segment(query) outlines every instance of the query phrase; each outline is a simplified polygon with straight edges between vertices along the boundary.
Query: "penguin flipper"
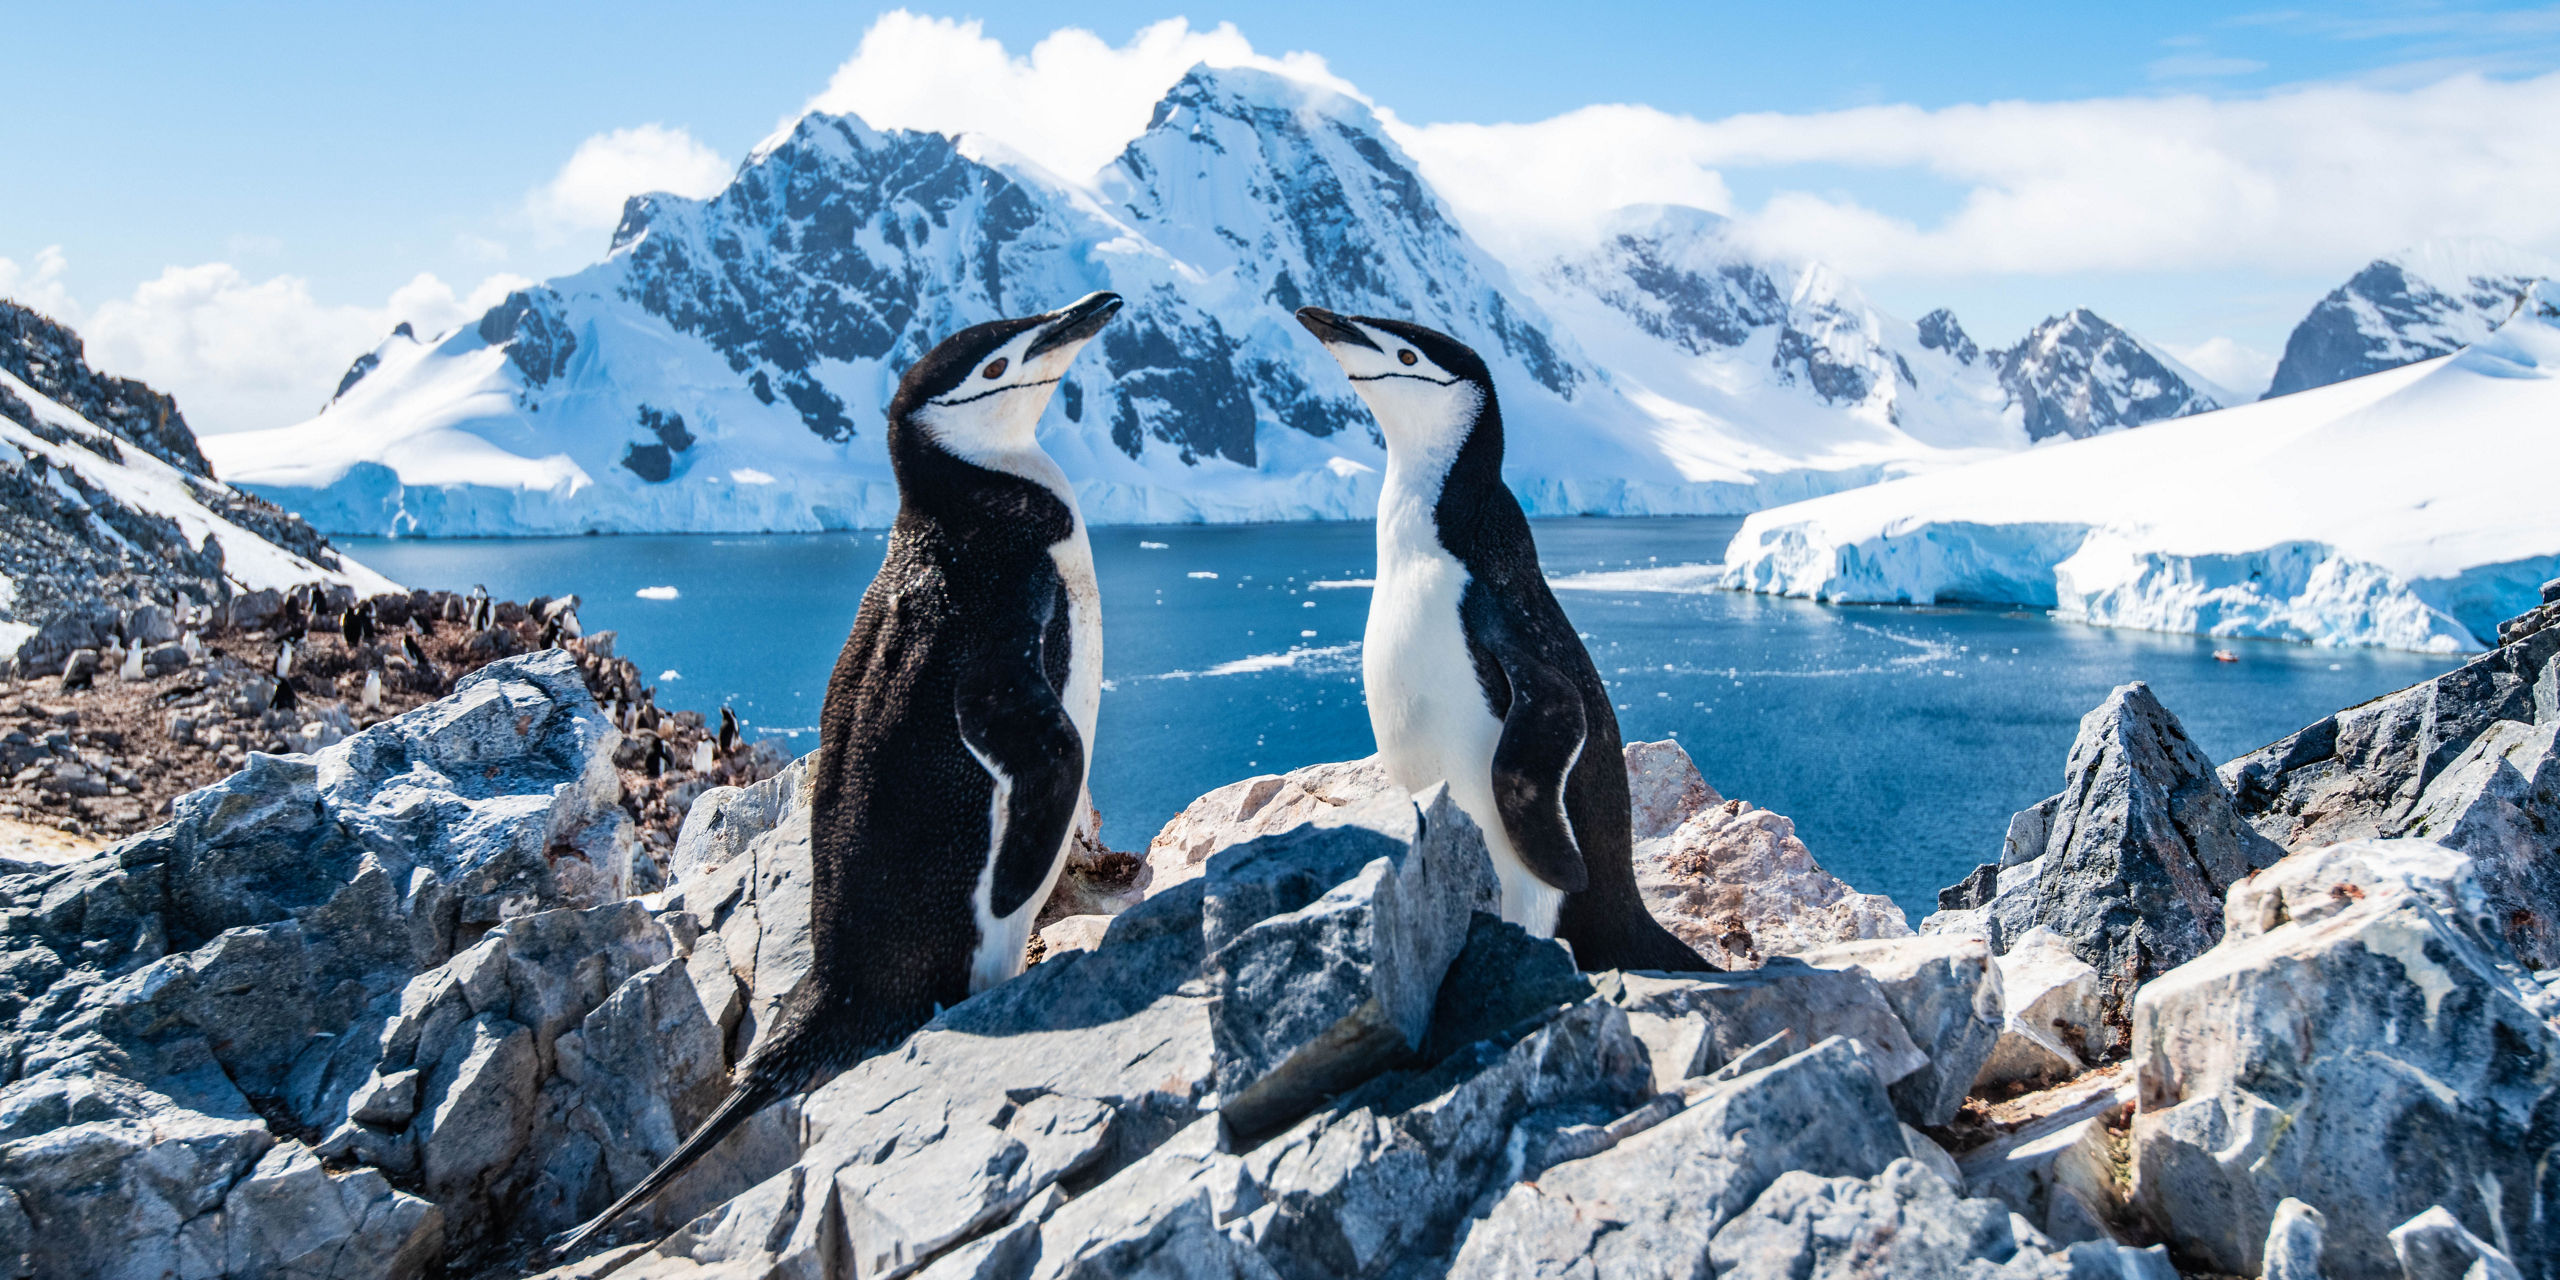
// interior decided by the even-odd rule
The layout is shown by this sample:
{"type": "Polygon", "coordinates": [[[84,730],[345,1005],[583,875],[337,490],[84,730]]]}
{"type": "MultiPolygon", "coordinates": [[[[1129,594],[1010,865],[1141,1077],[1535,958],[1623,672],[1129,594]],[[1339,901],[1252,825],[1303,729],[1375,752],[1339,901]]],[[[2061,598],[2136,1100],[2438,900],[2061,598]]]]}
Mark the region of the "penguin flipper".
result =
{"type": "Polygon", "coordinates": [[[981,663],[960,680],[955,708],[964,744],[995,779],[1002,807],[989,907],[998,918],[1009,917],[1046,883],[1072,822],[1084,781],[1084,743],[1039,663],[1036,640],[1003,649],[1003,656],[981,663]]]}
{"type": "Polygon", "coordinates": [[[1546,885],[1569,894],[1587,889],[1590,876],[1566,809],[1566,787],[1587,739],[1587,718],[1578,688],[1549,666],[1521,655],[1503,655],[1502,669],[1511,686],[1511,699],[1491,765],[1494,800],[1506,834],[1524,865],[1546,885]]]}

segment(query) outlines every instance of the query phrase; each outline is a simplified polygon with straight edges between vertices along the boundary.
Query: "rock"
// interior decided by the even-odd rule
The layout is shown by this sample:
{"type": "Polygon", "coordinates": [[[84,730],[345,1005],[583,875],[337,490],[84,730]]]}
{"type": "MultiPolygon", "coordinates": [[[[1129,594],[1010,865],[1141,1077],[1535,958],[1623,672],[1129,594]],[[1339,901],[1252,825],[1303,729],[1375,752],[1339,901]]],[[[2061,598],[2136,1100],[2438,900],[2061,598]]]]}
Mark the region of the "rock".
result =
{"type": "Polygon", "coordinates": [[[2232,891],[2220,946],[2147,985],[2136,1000],[2134,1054],[2141,1096],[2132,1131],[2135,1201],[2172,1248],[2212,1269],[2254,1275],[2278,1206],[2289,1196],[2318,1207],[2326,1217],[2325,1273],[2340,1280],[2390,1276],[2386,1228],[2439,1204],[2470,1231],[2502,1240],[2528,1276],[2552,1276],[2560,1245],[2546,1166],[2560,1112],[2560,998],[2515,963],[2469,858],[2421,841],[2363,841],[2292,856],[2232,891]]]}
{"type": "Polygon", "coordinates": [[[746,787],[712,787],[697,795],[678,834],[667,872],[671,883],[678,883],[702,871],[725,865],[744,850],[751,840],[782,825],[791,813],[807,804],[808,766],[806,756],[771,777],[746,787]]]}
{"type": "Polygon", "coordinates": [[[1921,1127],[1943,1126],[1954,1118],[2000,1036],[2004,1021],[2003,967],[1996,964],[1986,943],[1975,937],[1923,936],[1839,944],[1804,953],[1800,958],[1818,968],[1855,970],[1874,980],[1919,1051],[1927,1057],[1926,1064],[1888,1087],[1899,1113],[1921,1127]]]}
{"type": "Polygon", "coordinates": [[[1073,951],[1087,951],[1098,947],[1110,924],[1111,915],[1086,914],[1065,917],[1041,928],[1037,936],[1046,955],[1058,955],[1073,951]]]}
{"type": "Polygon", "coordinates": [[[1960,1157],[1961,1184],[1969,1193],[1999,1199],[2044,1237],[2066,1243],[2110,1238],[2113,1223],[2129,1218],[2130,1189],[2122,1172],[2127,1150],[2123,1134],[2135,1097],[2130,1064],[2122,1064],[2051,1090],[1987,1106],[1985,1117],[1995,1134],[1960,1157]]]}
{"type": "Polygon", "coordinates": [[[1992,1200],[1964,1199],[1939,1175],[1908,1158],[1893,1162],[1876,1178],[1822,1177],[1800,1170],[1783,1173],[1742,1213],[1715,1233],[1708,1253],[1718,1280],[1849,1280],[1853,1277],[1954,1275],[1970,1259],[2005,1263],[2019,1252],[2007,1209],[1992,1200]]]}
{"type": "Polygon", "coordinates": [[[1747,968],[1772,955],[1797,954],[1830,944],[1911,935],[1901,910],[1884,896],[1859,893],[1821,868],[1795,834],[1792,820],[1739,800],[1723,800],[1706,784],[1677,742],[1632,743],[1626,748],[1631,788],[1637,798],[1634,862],[1639,888],[1651,912],[1686,943],[1723,968],[1747,968]]]}
{"type": "Polygon", "coordinates": [[[424,1274],[441,1252],[442,1215],[432,1203],[394,1189],[379,1172],[366,1168],[339,1175],[327,1172],[309,1149],[294,1141],[276,1145],[223,1201],[222,1274],[237,1276],[271,1275],[352,1280],[404,1280],[424,1274]]]}
{"type": "Polygon", "coordinates": [[[2294,852],[2368,838],[2423,837],[2468,855],[2510,946],[2533,968],[2560,967],[2560,860],[2549,857],[2549,831],[2560,828],[2560,769],[2553,765],[2552,737],[2560,727],[2560,627],[2510,631],[2507,642],[2450,673],[2344,711],[2223,766],[2222,773],[2244,818],[2269,839],[2294,852]]]}
{"type": "Polygon", "coordinates": [[[2475,1235],[2442,1206],[2434,1206],[2391,1231],[2388,1239],[2405,1280],[2521,1280],[2523,1273],[2506,1254],[2475,1235]]]}
{"type": "Polygon", "coordinates": [[[1882,1088],[1929,1065],[1874,980],[1862,971],[1815,968],[1791,957],[1781,957],[1760,968],[1709,975],[1627,973],[1601,981],[1602,994],[1628,1011],[1640,1037],[1692,1048],[1656,1055],[1662,1084],[1711,1073],[1744,1051],[1782,1033],[1792,1032],[1807,1042],[1838,1036],[1857,1043],[1882,1088]]]}
{"type": "MultiPolygon", "coordinates": [[[[209,1248],[196,1221],[213,1212],[234,1236],[260,1220],[226,1196],[286,1194],[250,1175],[277,1145],[263,1116],[287,1134],[348,1132],[342,1148],[374,1154],[399,1178],[418,1168],[418,1135],[369,1130],[349,1119],[351,1101],[374,1081],[384,1032],[415,975],[437,969],[498,921],[551,906],[620,898],[627,890],[628,821],[603,751],[610,738],[568,656],[555,652],[495,664],[464,680],[452,698],[381,724],[313,757],[253,756],[244,772],[179,799],[170,822],[79,863],[0,873],[0,1003],[11,1013],[0,1034],[10,1075],[1,1092],[0,1176],[35,1222],[39,1274],[162,1274],[209,1248]]],[[[286,1243],[361,1270],[434,1265],[450,1228],[472,1221],[330,1173],[327,1202],[291,1200],[302,1219],[286,1243]]],[[[494,1096],[512,1101],[523,1051],[492,1023],[490,1053],[421,1069],[419,1111],[494,1096]]],[[[452,1128],[430,1162],[445,1186],[472,1182],[452,1128]]],[[[396,1111],[388,1079],[366,1097],[373,1116],[396,1111]]],[[[277,1167],[278,1185],[319,1186],[295,1168],[277,1167]]]]}
{"type": "Polygon", "coordinates": [[[64,691],[83,687],[96,678],[104,666],[100,651],[94,649],[82,648],[73,651],[64,658],[61,670],[62,677],[60,686],[64,691]]]}
{"type": "Polygon", "coordinates": [[[2242,821],[2212,765],[2145,685],[2138,682],[2119,687],[2083,719],[2065,769],[2065,790],[2015,819],[1988,899],[1981,897],[1982,872],[1941,898],[1968,906],[1931,917],[1924,931],[1981,933],[2000,954],[2032,928],[2047,926],[2098,972],[2103,1018],[2121,1026],[2137,985],[2202,953],[2220,938],[2222,896],[2234,882],[2275,861],[2282,851],[2242,821]]]}
{"type": "Polygon", "coordinates": [[[1355,761],[1308,766],[1285,775],[1262,775],[1216,789],[1194,801],[1168,823],[1150,843],[1136,886],[1150,895],[1201,875],[1211,855],[1237,844],[1305,825],[1329,825],[1343,809],[1357,810],[1380,798],[1404,795],[1374,756],[1355,761]]]}
{"type": "Polygon", "coordinates": [[[1221,1114],[1237,1134],[1267,1133],[1423,1046],[1443,976],[1468,937],[1470,913],[1498,900],[1481,832],[1440,786],[1398,808],[1392,801],[1364,807],[1361,825],[1309,826],[1224,851],[1209,863],[1204,903],[1204,934],[1213,946],[1205,967],[1221,1114]],[[1311,902],[1293,906],[1297,887],[1340,877],[1346,866],[1359,867],[1311,902]]]}
{"type": "Polygon", "coordinates": [[[1502,1037],[1527,1020],[1546,1017],[1557,1007],[1590,998],[1593,984],[1579,972],[1566,948],[1553,940],[1537,938],[1493,914],[1479,910],[1472,913],[1465,942],[1442,981],[1423,1055],[1426,1061],[1438,1062],[1471,1044],[1502,1037]]]}
{"type": "Polygon", "coordinates": [[[2104,1020],[2098,971],[2075,955],[2066,939],[2039,925],[2018,937],[1998,963],[2007,1011],[1996,1044],[1974,1082],[1977,1088],[2017,1085],[2041,1086],[2064,1080],[2105,1059],[2118,1047],[2114,1030],[2104,1020]]]}
{"type": "Polygon", "coordinates": [[[2262,1251],[2261,1280],[2322,1280],[2322,1261],[2325,1218],[2318,1210],[2300,1200],[2288,1197],[2278,1204],[2262,1251]]]}
{"type": "Polygon", "coordinates": [[[1687,752],[1675,740],[1629,742],[1623,746],[1631,794],[1631,837],[1639,842],[1667,837],[1692,816],[1725,799],[1704,778],[1687,752]]]}
{"type": "Polygon", "coordinates": [[[1850,1041],[1835,1036],[1770,1067],[1725,1083],[1675,1116],[1594,1156],[1557,1165],[1532,1182],[1514,1184],[1469,1232],[1449,1274],[1454,1277],[1519,1277],[1576,1274],[1607,1276],[1687,1276],[1705,1273],[1714,1234],[1790,1170],[1822,1177],[1872,1177],[1906,1155],[1904,1140],[1876,1072],[1850,1041]]]}
{"type": "Polygon", "coordinates": [[[124,622],[124,634],[128,645],[137,644],[147,648],[173,643],[179,638],[180,630],[170,609],[160,604],[144,604],[134,609],[124,622]]]}

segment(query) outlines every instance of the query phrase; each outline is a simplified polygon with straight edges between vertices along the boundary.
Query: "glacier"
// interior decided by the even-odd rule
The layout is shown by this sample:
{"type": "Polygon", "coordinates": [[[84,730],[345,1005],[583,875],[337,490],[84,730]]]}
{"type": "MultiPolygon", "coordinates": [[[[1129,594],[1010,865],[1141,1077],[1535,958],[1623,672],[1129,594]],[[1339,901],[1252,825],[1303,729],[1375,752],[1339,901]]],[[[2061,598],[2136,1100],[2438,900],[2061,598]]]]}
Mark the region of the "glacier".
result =
{"type": "Polygon", "coordinates": [[[2041,606],[2066,619],[2130,628],[2445,652],[2475,651],[2494,641],[2496,623],[2539,603],[2538,584],[2560,573],[2560,509],[2549,500],[2548,478],[2560,464],[2560,287],[2533,284],[2502,325],[2455,353],[2224,410],[2026,452],[1752,514],[1727,553],[1722,586],[1848,603],[1999,603],[2041,606]]]}
{"type": "Polygon", "coordinates": [[[1410,318],[1453,333],[1488,357],[1505,402],[1510,483],[1533,514],[1738,514],[2025,448],[2032,439],[2022,388],[2085,412],[2071,434],[2112,430],[2218,403],[2209,389],[2154,377],[2112,326],[2080,343],[1983,351],[1943,312],[1915,324],[1886,316],[1820,264],[1759,261],[1703,210],[1631,209],[1600,243],[1545,262],[1502,263],[1469,235],[1361,100],[1262,70],[1193,68],[1158,104],[1147,127],[1099,174],[1065,179],[984,136],[877,130],[852,115],[807,114],[747,158],[729,188],[703,201],[656,194],[631,200],[604,262],[514,294],[475,323],[438,336],[398,331],[356,361],[333,400],[308,422],[203,441],[221,475],[338,533],[431,536],[823,530],[887,525],[897,503],[882,444],[881,411],[902,368],[953,328],[1111,288],[1130,303],[1061,388],[1039,431],[1096,524],[1365,518],[1374,512],[1385,451],[1348,386],[1288,318],[1299,304],[1410,318]]]}

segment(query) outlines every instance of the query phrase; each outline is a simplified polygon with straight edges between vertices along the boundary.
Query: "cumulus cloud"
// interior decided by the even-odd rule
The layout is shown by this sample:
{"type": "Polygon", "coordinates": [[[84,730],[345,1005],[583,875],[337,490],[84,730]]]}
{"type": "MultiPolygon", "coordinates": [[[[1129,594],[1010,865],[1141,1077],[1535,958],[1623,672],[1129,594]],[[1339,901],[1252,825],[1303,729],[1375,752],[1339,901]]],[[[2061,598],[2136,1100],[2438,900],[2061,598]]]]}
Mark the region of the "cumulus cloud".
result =
{"type": "MultiPolygon", "coordinates": [[[[229,263],[168,268],[129,295],[84,311],[64,295],[56,315],[81,329],[92,365],[141,380],[176,396],[193,429],[204,434],[287,425],[317,413],[354,357],[378,344],[396,324],[406,321],[424,338],[470,320],[527,282],[516,276],[491,276],[464,295],[431,274],[421,274],[398,288],[379,306],[328,305],[314,298],[306,281],[288,274],[254,281],[229,263]]],[[[0,268],[0,293],[10,293],[5,268],[0,268]]]]}
{"type": "Polygon", "coordinates": [[[527,211],[540,225],[556,233],[609,230],[617,225],[628,196],[659,192],[695,197],[712,195],[729,183],[731,165],[685,130],[652,123],[597,134],[584,140],[556,176],[528,196],[527,211]]]}
{"type": "Polygon", "coordinates": [[[1231,23],[1200,32],[1178,17],[1149,25],[1119,47],[1082,28],[1061,28],[1035,44],[1026,56],[1013,56],[976,21],[956,21],[895,10],[876,20],[852,55],[801,113],[855,114],[874,127],[985,134],[1058,176],[1079,181],[1097,172],[1146,126],[1155,103],[1194,65],[1256,67],[1351,92],[1317,55],[1295,52],[1273,57],[1257,53],[1231,23]]]}
{"type": "Polygon", "coordinates": [[[0,256],[0,296],[58,319],[66,318],[74,305],[61,278],[68,260],[59,246],[48,246],[35,254],[30,262],[24,264],[0,256]]]}
{"type": "Polygon", "coordinates": [[[2486,235],[2533,247],[2560,246],[2560,79],[2558,74],[2514,81],[2463,74],[2410,90],[2353,84],[2308,85],[2241,99],[2179,96],[1752,114],[1705,121],[1638,106],[1591,107],[1533,124],[1397,126],[1397,137],[1475,231],[1500,247],[1560,243],[1586,231],[1609,206],[1640,201],[1689,202],[1733,213],[1751,237],[1773,250],[1821,258],[1859,277],[2238,269],[2330,273],[2402,245],[2451,234],[2486,235]],[[1860,171],[1959,194],[1949,211],[1919,218],[1789,177],[1799,167],[1860,171]],[[1749,209],[1717,205],[1711,195],[1752,169],[1772,193],[1749,209]]]}

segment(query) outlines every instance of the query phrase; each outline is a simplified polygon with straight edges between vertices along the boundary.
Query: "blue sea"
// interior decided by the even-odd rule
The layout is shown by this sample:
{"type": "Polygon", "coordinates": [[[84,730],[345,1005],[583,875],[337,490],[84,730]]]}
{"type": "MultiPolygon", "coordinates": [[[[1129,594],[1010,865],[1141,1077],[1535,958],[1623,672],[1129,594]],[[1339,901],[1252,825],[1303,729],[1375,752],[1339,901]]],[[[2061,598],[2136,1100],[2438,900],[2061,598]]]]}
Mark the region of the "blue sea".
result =
{"type": "MultiPolygon", "coordinates": [[[[1710,590],[1697,566],[1719,561],[1739,519],[1550,519],[1535,526],[1545,571],[1614,691],[1627,739],[1677,738],[1721,792],[1791,816],[1818,861],[1863,890],[1889,894],[1918,920],[1939,889],[1998,852],[2008,815],[2056,791],[2079,717],[2123,681],[2146,680],[2211,756],[2227,760],[2328,713],[2448,670],[2451,657],[2149,634],[2060,623],[2034,611],[1835,606],[1710,590]]],[[[1245,776],[1368,754],[1373,748],[1362,700],[1358,656],[1375,553],[1368,524],[1112,527],[1093,532],[1106,623],[1106,680],[1092,785],[1109,844],[1140,851],[1163,822],[1200,793],[1245,776]]],[[[884,548],[883,533],[796,536],[677,536],[431,541],[340,540],[351,553],[404,584],[462,590],[482,583],[501,598],[578,593],[586,628],[618,630],[622,652],[657,680],[660,705],[711,712],[726,702],[757,733],[810,749],[827,678],[884,548]]]]}

